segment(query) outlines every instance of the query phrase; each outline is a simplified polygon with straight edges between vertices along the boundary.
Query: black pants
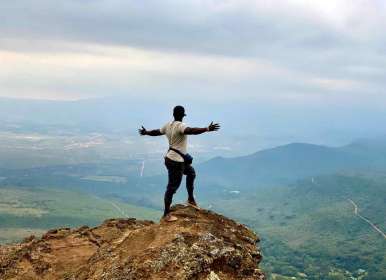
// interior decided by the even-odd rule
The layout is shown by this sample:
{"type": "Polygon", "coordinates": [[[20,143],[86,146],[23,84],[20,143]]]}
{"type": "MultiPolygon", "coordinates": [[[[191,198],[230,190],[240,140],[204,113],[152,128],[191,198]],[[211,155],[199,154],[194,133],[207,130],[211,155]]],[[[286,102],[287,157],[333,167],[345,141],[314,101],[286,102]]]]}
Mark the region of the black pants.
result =
{"type": "Polygon", "coordinates": [[[183,175],[186,175],[186,185],[188,196],[189,201],[194,201],[193,191],[194,189],[194,182],[196,175],[194,168],[190,165],[186,165],[185,163],[181,162],[174,161],[166,157],[165,160],[165,165],[168,171],[168,183],[164,198],[165,208],[164,215],[168,214],[170,210],[170,206],[172,202],[173,195],[175,194],[181,183],[183,175]]]}

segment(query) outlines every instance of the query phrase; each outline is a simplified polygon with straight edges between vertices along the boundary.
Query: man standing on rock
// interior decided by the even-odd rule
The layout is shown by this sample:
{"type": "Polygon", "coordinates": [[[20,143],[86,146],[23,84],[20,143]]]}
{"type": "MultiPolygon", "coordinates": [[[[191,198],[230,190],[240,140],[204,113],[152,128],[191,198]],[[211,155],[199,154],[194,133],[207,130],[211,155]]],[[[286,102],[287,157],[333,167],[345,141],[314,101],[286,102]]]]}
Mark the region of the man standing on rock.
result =
{"type": "Polygon", "coordinates": [[[174,121],[166,123],[162,128],[148,131],[143,126],[139,131],[140,135],[159,136],[166,135],[169,143],[169,148],[165,158],[165,165],[168,171],[168,183],[164,198],[164,212],[163,219],[170,222],[178,220],[176,219],[178,218],[170,214],[170,208],[173,196],[179,187],[181,183],[183,175],[186,175],[186,186],[188,194],[188,205],[198,208],[197,204],[194,198],[193,191],[194,189],[195,171],[192,165],[193,158],[187,153],[187,135],[196,135],[208,132],[216,131],[220,129],[220,125],[211,123],[208,127],[200,128],[191,128],[181,121],[186,116],[184,107],[180,106],[176,106],[173,110],[174,121]]]}

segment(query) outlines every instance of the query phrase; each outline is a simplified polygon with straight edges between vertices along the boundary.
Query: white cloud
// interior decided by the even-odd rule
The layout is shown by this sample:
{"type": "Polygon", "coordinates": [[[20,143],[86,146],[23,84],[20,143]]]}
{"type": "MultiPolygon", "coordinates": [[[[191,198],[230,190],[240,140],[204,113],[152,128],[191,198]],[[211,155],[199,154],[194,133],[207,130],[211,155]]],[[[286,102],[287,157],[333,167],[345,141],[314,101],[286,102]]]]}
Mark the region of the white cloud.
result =
{"type": "Polygon", "coordinates": [[[0,94],[4,96],[67,99],[114,95],[144,95],[151,99],[156,92],[160,98],[172,99],[183,94],[187,97],[199,99],[247,100],[262,98],[286,101],[327,96],[360,98],[369,94],[383,95],[386,56],[385,41],[386,13],[385,2],[357,0],[317,1],[296,0],[258,1],[246,0],[168,1],[49,1],[45,0],[29,1],[17,0],[0,4],[4,19],[0,24],[0,31],[3,35],[0,41],[0,94]]]}

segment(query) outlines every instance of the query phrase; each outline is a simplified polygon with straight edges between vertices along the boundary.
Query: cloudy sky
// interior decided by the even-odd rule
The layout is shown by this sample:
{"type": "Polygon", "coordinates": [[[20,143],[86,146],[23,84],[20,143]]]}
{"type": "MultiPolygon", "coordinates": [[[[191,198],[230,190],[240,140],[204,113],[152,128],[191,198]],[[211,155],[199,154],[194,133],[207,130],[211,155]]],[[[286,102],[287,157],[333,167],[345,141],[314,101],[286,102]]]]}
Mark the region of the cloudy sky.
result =
{"type": "Polygon", "coordinates": [[[95,0],[91,1],[77,0],[54,1],[48,0],[7,0],[0,3],[1,16],[0,25],[0,95],[8,97],[49,99],[77,99],[121,95],[149,99],[170,99],[177,98],[231,101],[266,100],[281,102],[346,102],[355,103],[370,102],[376,104],[386,101],[384,90],[386,83],[386,1],[364,0],[311,1],[301,0],[252,1],[246,0],[174,0],[152,1],[95,0]]]}

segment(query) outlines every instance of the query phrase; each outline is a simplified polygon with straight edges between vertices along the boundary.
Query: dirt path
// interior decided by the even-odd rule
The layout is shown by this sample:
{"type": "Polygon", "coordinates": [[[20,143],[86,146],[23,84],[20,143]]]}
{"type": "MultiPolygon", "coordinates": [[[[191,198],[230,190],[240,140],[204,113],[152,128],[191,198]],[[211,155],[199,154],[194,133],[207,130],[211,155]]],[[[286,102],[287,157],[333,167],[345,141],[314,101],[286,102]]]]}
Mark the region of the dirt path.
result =
{"type": "Polygon", "coordinates": [[[115,208],[123,215],[127,218],[130,218],[118,205],[113,202],[110,201],[111,205],[115,208]]]}
{"type": "Polygon", "coordinates": [[[347,199],[354,207],[354,214],[367,223],[376,231],[383,236],[384,239],[386,239],[386,234],[379,228],[373,223],[371,221],[360,214],[359,213],[359,209],[357,205],[353,200],[349,199],[347,199]]]}
{"type": "Polygon", "coordinates": [[[110,203],[117,211],[125,217],[128,218],[130,218],[118,205],[113,202],[108,200],[104,200],[101,198],[95,195],[93,196],[99,200],[110,203]]]}

